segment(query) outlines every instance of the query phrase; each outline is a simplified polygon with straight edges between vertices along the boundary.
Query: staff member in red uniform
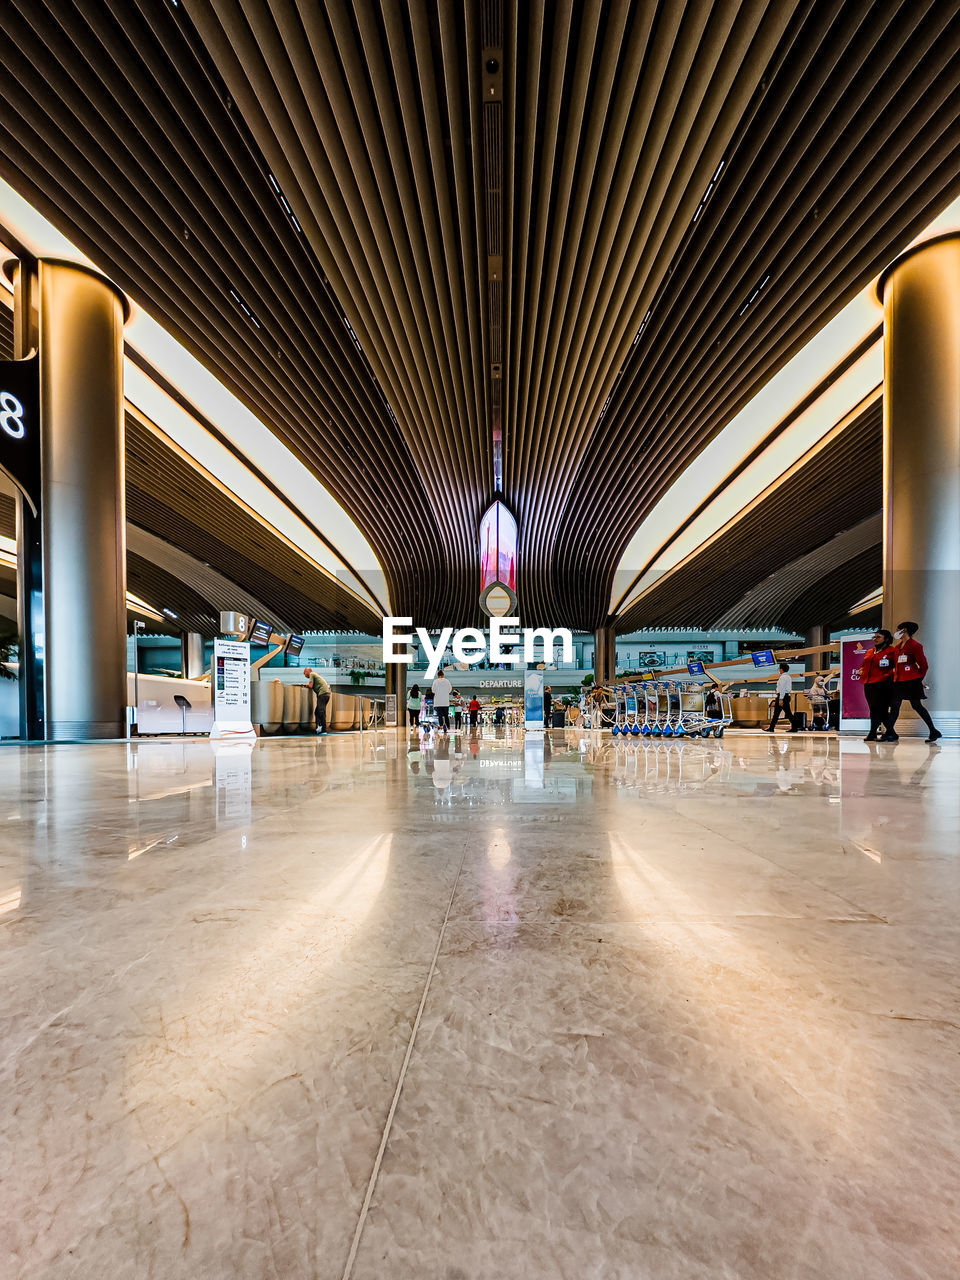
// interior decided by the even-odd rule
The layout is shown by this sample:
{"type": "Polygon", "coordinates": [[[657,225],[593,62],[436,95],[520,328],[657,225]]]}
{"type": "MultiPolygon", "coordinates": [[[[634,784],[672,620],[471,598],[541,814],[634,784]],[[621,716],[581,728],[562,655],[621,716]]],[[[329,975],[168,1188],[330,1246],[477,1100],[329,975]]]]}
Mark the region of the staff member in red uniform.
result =
{"type": "Polygon", "coordinates": [[[908,701],[914,710],[927,726],[929,731],[926,741],[931,744],[943,736],[936,728],[922,701],[924,697],[923,680],[928,670],[928,665],[922,645],[913,638],[919,627],[915,621],[900,622],[895,633],[895,668],[892,706],[888,733],[883,740],[896,741],[895,725],[903,702],[908,701]]]}
{"type": "Polygon", "coordinates": [[[891,709],[896,655],[893,646],[893,636],[886,629],[878,629],[873,638],[874,648],[868,651],[858,674],[870,712],[870,730],[864,741],[873,742],[878,741],[878,731],[882,725],[884,729],[884,740],[888,740],[892,730],[891,709]]]}

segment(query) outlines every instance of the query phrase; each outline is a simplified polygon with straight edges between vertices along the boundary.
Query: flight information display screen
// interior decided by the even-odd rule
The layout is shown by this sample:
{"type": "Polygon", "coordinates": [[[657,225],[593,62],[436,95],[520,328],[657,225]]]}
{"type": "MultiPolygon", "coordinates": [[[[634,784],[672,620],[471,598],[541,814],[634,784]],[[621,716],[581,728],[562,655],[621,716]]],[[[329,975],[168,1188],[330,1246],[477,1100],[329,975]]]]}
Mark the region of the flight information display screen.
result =
{"type": "Polygon", "coordinates": [[[285,648],[285,653],[290,656],[295,657],[299,656],[303,648],[305,638],[301,635],[295,635],[291,634],[288,639],[285,648]]]}
{"type": "Polygon", "coordinates": [[[247,637],[250,644],[261,647],[265,647],[269,644],[272,631],[271,625],[267,622],[259,620],[254,620],[247,637]]]}
{"type": "Polygon", "coordinates": [[[760,650],[752,652],[752,658],[753,662],[756,667],[769,666],[775,665],[775,660],[773,650],[760,650]]]}

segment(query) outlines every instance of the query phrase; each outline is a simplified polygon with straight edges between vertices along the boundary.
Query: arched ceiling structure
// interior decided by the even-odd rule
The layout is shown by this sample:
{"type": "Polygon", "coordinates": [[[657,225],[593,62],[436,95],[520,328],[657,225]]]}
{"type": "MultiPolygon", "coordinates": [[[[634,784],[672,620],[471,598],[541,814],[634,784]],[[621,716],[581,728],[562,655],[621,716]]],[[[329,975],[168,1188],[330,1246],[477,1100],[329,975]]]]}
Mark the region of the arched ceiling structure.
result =
{"type": "Polygon", "coordinates": [[[244,401],[348,507],[387,570],[393,608],[428,627],[477,620],[479,514],[498,489],[521,522],[519,608],[525,623],[595,627],[606,620],[613,574],[626,544],[661,495],[736,411],[960,190],[960,4],[942,0],[383,0],[8,0],[0,19],[6,110],[0,119],[2,174],[244,401]]]}

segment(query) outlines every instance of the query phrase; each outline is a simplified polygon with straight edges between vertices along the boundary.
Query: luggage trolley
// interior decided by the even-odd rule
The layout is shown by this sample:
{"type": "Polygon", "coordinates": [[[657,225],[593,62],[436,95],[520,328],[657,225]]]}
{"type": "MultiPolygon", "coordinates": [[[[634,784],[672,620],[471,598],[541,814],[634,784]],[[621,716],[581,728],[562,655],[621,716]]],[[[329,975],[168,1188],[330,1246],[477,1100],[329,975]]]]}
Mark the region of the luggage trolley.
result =
{"type": "Polygon", "coordinates": [[[658,692],[656,682],[650,681],[644,681],[640,687],[644,701],[645,710],[643,722],[641,726],[641,732],[644,737],[660,736],[663,728],[659,725],[658,714],[658,692]]]}
{"type": "Polygon", "coordinates": [[[638,695],[636,687],[631,685],[614,686],[615,705],[614,722],[612,728],[613,735],[634,736],[640,736],[641,730],[638,695]]]}
{"type": "Polygon", "coordinates": [[[662,732],[665,737],[677,737],[684,736],[688,731],[682,720],[682,686],[679,682],[665,681],[658,686],[660,695],[660,713],[663,725],[662,732]]]}
{"type": "Polygon", "coordinates": [[[703,699],[703,709],[699,732],[704,739],[712,734],[716,738],[721,738],[726,727],[733,723],[732,696],[717,688],[707,691],[701,685],[701,695],[703,699]]]}

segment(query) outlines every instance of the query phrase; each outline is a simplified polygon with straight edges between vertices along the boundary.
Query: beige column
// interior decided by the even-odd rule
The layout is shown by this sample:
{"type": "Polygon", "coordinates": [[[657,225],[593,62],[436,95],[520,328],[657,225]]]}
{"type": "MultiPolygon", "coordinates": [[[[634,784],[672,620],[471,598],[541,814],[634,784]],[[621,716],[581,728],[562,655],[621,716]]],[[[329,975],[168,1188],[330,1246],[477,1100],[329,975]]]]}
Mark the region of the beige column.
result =
{"type": "MultiPolygon", "coordinates": [[[[954,233],[908,250],[884,272],[878,288],[884,309],[884,623],[892,632],[901,620],[915,620],[930,664],[928,709],[944,736],[960,736],[960,234],[954,233]]],[[[927,731],[906,705],[897,727],[900,734],[927,731]]]]}
{"type": "Polygon", "coordinates": [[[599,685],[614,679],[616,666],[616,635],[612,626],[605,626],[595,631],[594,670],[594,684],[599,685]]]}
{"type": "Polygon", "coordinates": [[[47,737],[52,740],[119,737],[125,735],[126,676],[124,441],[122,360],[126,303],[119,291],[96,272],[71,263],[41,259],[39,266],[39,319],[42,479],[42,522],[45,604],[47,737]]]}

